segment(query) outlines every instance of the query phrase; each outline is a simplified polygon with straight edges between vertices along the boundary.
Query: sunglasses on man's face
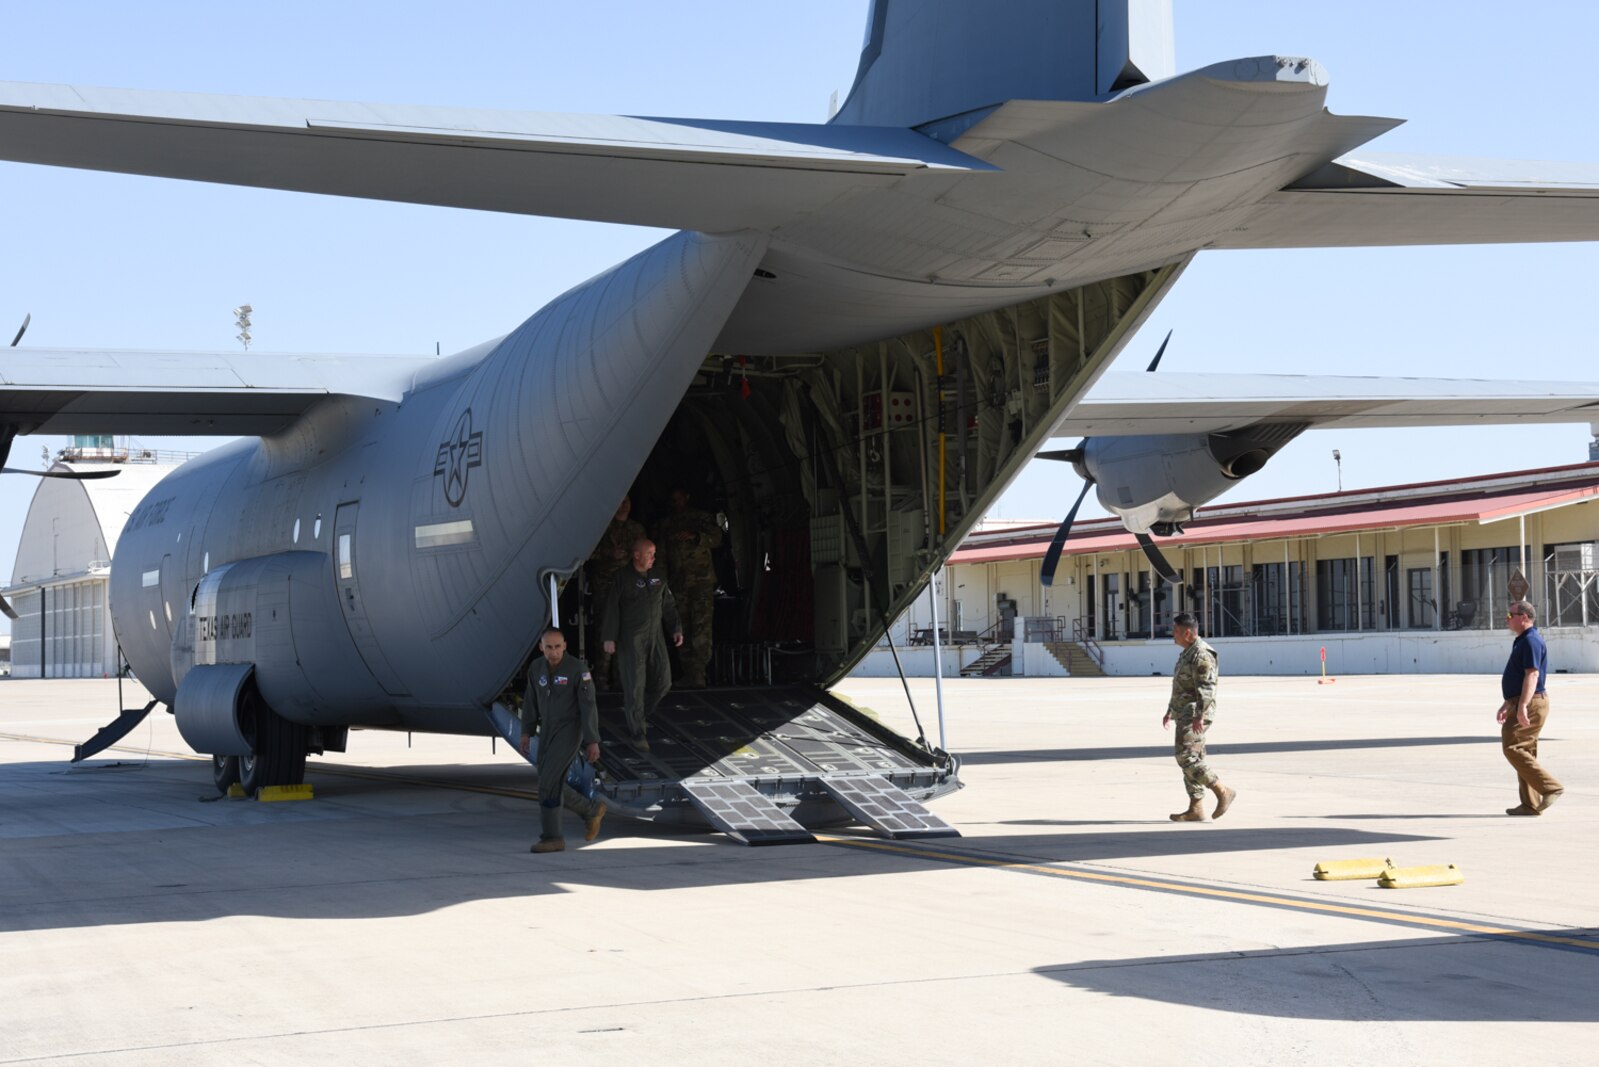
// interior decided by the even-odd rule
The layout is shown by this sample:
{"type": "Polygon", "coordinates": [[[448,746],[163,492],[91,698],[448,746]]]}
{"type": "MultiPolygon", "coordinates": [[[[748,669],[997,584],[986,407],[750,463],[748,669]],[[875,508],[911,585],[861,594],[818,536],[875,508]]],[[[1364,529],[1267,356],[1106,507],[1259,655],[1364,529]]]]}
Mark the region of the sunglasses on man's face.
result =
{"type": "Polygon", "coordinates": [[[1526,617],[1525,613],[1515,612],[1511,612],[1506,615],[1507,620],[1518,617],[1526,617]]]}

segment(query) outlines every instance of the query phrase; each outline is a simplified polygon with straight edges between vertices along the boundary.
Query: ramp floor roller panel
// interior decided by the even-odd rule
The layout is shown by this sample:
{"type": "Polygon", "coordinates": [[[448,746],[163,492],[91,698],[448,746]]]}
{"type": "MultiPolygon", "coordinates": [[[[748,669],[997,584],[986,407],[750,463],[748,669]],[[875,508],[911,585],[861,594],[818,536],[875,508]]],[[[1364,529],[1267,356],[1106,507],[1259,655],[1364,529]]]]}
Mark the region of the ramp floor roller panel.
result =
{"type": "Polygon", "coordinates": [[[694,805],[714,828],[748,845],[764,845],[814,842],[814,837],[768,798],[747,783],[739,780],[696,779],[678,783],[694,805]]]}
{"type": "Polygon", "coordinates": [[[939,818],[910,796],[880,776],[870,775],[858,777],[823,777],[819,782],[836,800],[858,820],[883,836],[895,839],[960,836],[959,831],[939,818]]]}
{"type": "MultiPolygon", "coordinates": [[[[922,802],[960,788],[956,762],[892,731],[834,695],[807,685],[681,690],[668,693],[648,723],[648,753],[631,747],[618,693],[600,695],[602,790],[617,813],[669,823],[704,825],[707,820],[698,801],[693,802],[680,784],[698,780],[742,782],[801,826],[815,828],[862,820],[822,783],[835,775],[851,779],[874,777],[899,790],[908,802],[922,802]]],[[[909,828],[917,822],[880,797],[861,810],[895,812],[909,828]]]]}
{"type": "Polygon", "coordinates": [[[895,775],[925,769],[932,761],[904,739],[878,727],[874,730],[833,697],[799,687],[776,687],[768,689],[699,690],[667,694],[648,725],[649,754],[638,753],[628,746],[618,698],[612,694],[602,696],[601,717],[606,770],[617,780],[678,780],[710,774],[729,777],[814,777],[836,773],[895,775]]]}

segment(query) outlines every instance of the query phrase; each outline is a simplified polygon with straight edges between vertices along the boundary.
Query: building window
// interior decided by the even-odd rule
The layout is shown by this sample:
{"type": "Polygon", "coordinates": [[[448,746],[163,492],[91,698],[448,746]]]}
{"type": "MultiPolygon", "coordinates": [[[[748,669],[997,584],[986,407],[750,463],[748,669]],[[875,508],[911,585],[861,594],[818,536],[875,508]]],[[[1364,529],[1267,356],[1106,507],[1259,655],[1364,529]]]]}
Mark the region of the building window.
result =
{"type": "Polygon", "coordinates": [[[1250,584],[1250,610],[1251,632],[1256,635],[1270,636],[1305,633],[1306,629],[1304,614],[1304,581],[1302,563],[1292,560],[1287,566],[1286,589],[1284,581],[1285,565],[1281,563],[1256,564],[1253,568],[1250,584]]]}
{"type": "Polygon", "coordinates": [[[1407,569],[1407,616],[1410,629],[1434,628],[1436,621],[1436,603],[1433,596],[1433,572],[1431,567],[1407,569]]]}
{"type": "Polygon", "coordinates": [[[1119,573],[1101,573],[1103,603],[1102,608],[1103,624],[1102,637],[1113,641],[1123,636],[1124,630],[1120,577],[1119,573]]]}
{"type": "MultiPolygon", "coordinates": [[[[1511,599],[1508,589],[1512,575],[1521,568],[1521,550],[1514,546],[1466,550],[1461,553],[1460,578],[1462,600],[1457,607],[1457,627],[1464,628],[1495,629],[1502,623],[1504,612],[1511,599]]],[[[1529,561],[1534,558],[1529,548],[1526,555],[1529,561]]]]}
{"type": "Polygon", "coordinates": [[[1249,590],[1245,581],[1241,564],[1206,568],[1205,573],[1202,624],[1205,633],[1215,636],[1245,636],[1250,633],[1246,605],[1249,601],[1249,590]]]}
{"type": "Polygon", "coordinates": [[[1599,543],[1590,541],[1545,546],[1543,603],[1539,605],[1539,624],[1543,626],[1584,626],[1599,622],[1599,543]]]}
{"type": "Polygon", "coordinates": [[[1355,558],[1327,559],[1317,561],[1317,628],[1323,631],[1347,631],[1373,628],[1374,572],[1373,557],[1366,556],[1359,559],[1358,584],[1355,558]]]}

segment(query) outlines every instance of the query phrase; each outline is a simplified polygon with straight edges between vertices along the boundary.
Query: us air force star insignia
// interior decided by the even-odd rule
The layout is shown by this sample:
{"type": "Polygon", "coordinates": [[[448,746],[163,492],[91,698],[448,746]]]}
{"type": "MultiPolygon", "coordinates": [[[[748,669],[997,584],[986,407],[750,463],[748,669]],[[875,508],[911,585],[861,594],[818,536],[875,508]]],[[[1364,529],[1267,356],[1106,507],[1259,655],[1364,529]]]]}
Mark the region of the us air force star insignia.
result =
{"type": "Polygon", "coordinates": [[[440,444],[437,452],[434,474],[444,476],[444,491],[447,502],[453,507],[460,507],[466,492],[469,470],[482,464],[482,431],[474,432],[472,428],[472,413],[469,407],[461,415],[448,439],[440,444]]]}

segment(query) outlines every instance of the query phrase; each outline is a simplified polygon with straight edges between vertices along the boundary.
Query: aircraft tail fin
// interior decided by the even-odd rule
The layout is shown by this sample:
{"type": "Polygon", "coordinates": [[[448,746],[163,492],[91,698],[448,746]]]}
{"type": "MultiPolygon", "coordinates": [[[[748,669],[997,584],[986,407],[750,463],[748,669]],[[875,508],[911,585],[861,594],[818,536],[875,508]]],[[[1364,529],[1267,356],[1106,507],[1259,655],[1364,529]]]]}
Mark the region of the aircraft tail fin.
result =
{"type": "Polygon", "coordinates": [[[1092,101],[1175,73],[1171,0],[951,0],[932,5],[905,0],[873,0],[857,80],[833,121],[838,124],[915,127],[947,143],[993,107],[1013,99],[1092,101]]]}

